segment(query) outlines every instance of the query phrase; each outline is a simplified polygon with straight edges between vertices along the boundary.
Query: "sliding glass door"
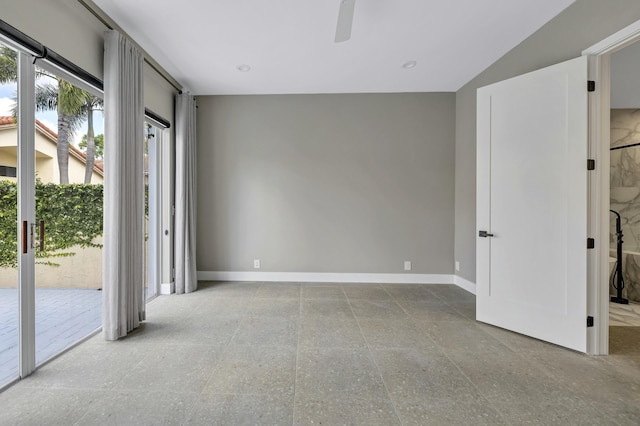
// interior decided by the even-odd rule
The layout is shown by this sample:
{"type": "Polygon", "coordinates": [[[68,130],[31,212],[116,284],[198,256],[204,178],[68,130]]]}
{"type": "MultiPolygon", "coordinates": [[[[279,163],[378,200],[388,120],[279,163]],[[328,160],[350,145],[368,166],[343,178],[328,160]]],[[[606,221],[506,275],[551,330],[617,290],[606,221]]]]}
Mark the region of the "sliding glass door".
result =
{"type": "Polygon", "coordinates": [[[146,283],[146,299],[149,300],[158,295],[161,279],[161,269],[159,260],[161,256],[161,237],[162,233],[160,220],[161,216],[162,195],[161,190],[162,183],[161,176],[162,153],[160,146],[164,130],[145,122],[145,193],[146,231],[145,235],[146,283]]]}
{"type": "Polygon", "coordinates": [[[35,221],[33,225],[37,240],[35,274],[35,333],[36,365],[45,361],[88,335],[100,327],[102,310],[102,289],[103,170],[102,155],[104,145],[103,124],[103,103],[101,97],[84,90],[58,75],[36,67],[35,106],[36,115],[35,126],[35,221]]]}
{"type": "Polygon", "coordinates": [[[18,317],[19,309],[18,286],[18,256],[17,209],[18,137],[18,131],[16,122],[13,116],[13,107],[18,94],[17,79],[17,52],[7,46],[0,44],[0,80],[0,167],[0,387],[19,377],[19,332],[18,317]]]}
{"type": "MultiPolygon", "coordinates": [[[[0,389],[13,381],[31,374],[35,368],[99,329],[102,322],[102,291],[103,190],[104,164],[102,158],[105,142],[103,128],[102,92],[41,59],[35,60],[31,54],[0,44],[0,389]]],[[[162,273],[159,260],[170,242],[163,243],[163,238],[169,238],[169,228],[163,231],[161,217],[169,200],[162,197],[162,139],[167,130],[157,127],[156,118],[149,118],[151,124],[145,124],[145,169],[147,234],[145,280],[147,300],[159,294],[162,273]]]]}
{"type": "Polygon", "coordinates": [[[0,322],[0,388],[17,379],[28,375],[40,364],[81,340],[101,326],[102,294],[103,178],[104,170],[102,155],[104,144],[101,94],[97,91],[86,91],[56,73],[53,67],[40,68],[33,65],[33,56],[0,45],[0,136],[0,322]]]}

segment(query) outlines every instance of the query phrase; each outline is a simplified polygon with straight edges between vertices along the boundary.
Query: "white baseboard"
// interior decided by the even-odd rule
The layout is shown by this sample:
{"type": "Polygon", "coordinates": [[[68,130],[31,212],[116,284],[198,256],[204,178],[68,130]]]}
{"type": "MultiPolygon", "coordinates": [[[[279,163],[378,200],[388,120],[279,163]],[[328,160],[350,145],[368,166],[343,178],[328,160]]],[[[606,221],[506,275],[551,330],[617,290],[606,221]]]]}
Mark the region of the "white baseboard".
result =
{"type": "Polygon", "coordinates": [[[467,291],[475,295],[476,295],[476,284],[461,277],[457,275],[454,275],[454,284],[467,291]]]}
{"type": "MultiPolygon", "coordinates": [[[[462,277],[451,274],[395,274],[373,273],[322,273],[276,272],[234,271],[198,271],[197,276],[199,281],[251,281],[274,282],[316,282],[339,283],[376,283],[399,284],[453,284],[475,295],[476,291],[476,284],[462,277]]],[[[164,285],[162,283],[161,294],[169,294],[164,292],[164,285]]],[[[172,294],[174,283],[170,283],[172,294]]]]}
{"type": "Polygon", "coordinates": [[[400,284],[454,284],[454,276],[449,274],[406,274],[400,273],[396,274],[374,273],[320,273],[286,272],[266,272],[244,271],[197,271],[198,280],[205,281],[251,281],[274,282],[316,282],[339,283],[377,283],[400,284]]]}
{"type": "Polygon", "coordinates": [[[167,295],[175,293],[175,285],[174,281],[169,283],[161,283],[160,290],[160,294],[163,295],[167,295]]]}

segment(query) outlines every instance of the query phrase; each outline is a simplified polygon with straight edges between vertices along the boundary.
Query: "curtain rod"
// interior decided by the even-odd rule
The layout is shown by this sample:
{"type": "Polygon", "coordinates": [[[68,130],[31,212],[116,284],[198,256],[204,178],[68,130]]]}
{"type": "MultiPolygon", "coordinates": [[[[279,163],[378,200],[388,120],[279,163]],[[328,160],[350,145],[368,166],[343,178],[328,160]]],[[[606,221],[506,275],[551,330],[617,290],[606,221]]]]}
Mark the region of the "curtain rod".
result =
{"type": "MultiPolygon", "coordinates": [[[[86,9],[108,29],[111,30],[117,29],[115,30],[123,31],[118,28],[114,28],[114,26],[104,18],[101,14],[96,11],[94,7],[83,0],[76,0],[86,9]]],[[[168,83],[177,90],[180,91],[182,88],[177,85],[170,79],[153,63],[145,57],[144,60],[150,67],[168,83]]]]}
{"type": "Polygon", "coordinates": [[[610,151],[618,150],[633,147],[640,146],[640,143],[637,143],[628,145],[623,146],[615,147],[610,148],[610,151]]]}
{"type": "Polygon", "coordinates": [[[166,128],[170,128],[170,122],[147,108],[145,108],[145,116],[150,119],[157,122],[159,124],[160,124],[166,128]]]}
{"type": "MultiPolygon", "coordinates": [[[[0,33],[18,45],[22,46],[32,53],[34,57],[34,64],[36,59],[44,59],[50,62],[56,66],[69,73],[99,90],[104,92],[104,86],[103,81],[68,60],[2,20],[0,20],[0,33]]],[[[170,126],[170,122],[164,118],[145,107],[145,116],[163,125],[168,129],[170,126]]]]}
{"type": "Polygon", "coordinates": [[[19,45],[24,47],[33,53],[35,59],[45,59],[64,70],[102,91],[103,89],[103,81],[73,63],[17,29],[4,21],[0,20],[0,33],[19,45]]]}

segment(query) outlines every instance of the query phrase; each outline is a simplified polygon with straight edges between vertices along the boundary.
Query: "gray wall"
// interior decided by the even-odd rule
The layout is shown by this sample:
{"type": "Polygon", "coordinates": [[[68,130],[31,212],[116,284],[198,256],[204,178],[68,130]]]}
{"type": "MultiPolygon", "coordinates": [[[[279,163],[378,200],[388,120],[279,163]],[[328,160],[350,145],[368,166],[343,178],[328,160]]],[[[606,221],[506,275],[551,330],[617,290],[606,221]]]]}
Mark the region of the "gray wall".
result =
{"type": "Polygon", "coordinates": [[[262,271],[307,272],[402,273],[404,259],[413,261],[413,273],[449,274],[453,272],[454,157],[455,97],[453,93],[423,94],[350,94],[316,95],[212,96],[198,98],[198,231],[197,266],[199,271],[253,271],[253,259],[261,259],[262,271]]]}
{"type": "Polygon", "coordinates": [[[580,56],[582,51],[630,24],[640,19],[640,0],[578,0],[554,19],[475,78],[456,93],[456,148],[455,159],[456,163],[455,198],[455,258],[461,262],[460,276],[475,283],[475,231],[476,121],[476,91],[479,87],[576,57],[580,56]]]}
{"type": "Polygon", "coordinates": [[[640,107],[640,43],[635,43],[611,55],[611,109],[634,109],[640,107]]]}

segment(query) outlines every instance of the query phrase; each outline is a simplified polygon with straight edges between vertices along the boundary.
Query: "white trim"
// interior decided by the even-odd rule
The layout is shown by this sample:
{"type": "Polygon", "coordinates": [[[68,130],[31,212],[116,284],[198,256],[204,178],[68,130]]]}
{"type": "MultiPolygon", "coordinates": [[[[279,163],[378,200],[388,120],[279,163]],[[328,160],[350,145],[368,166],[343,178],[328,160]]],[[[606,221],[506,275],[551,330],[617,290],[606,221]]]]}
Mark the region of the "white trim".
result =
{"type": "Polygon", "coordinates": [[[101,89],[92,85],[70,72],[54,64],[45,58],[37,62],[38,67],[55,75],[60,78],[61,78],[77,87],[86,91],[92,95],[104,100],[104,91],[101,89]]]}
{"type": "Polygon", "coordinates": [[[626,27],[603,40],[588,48],[583,51],[581,55],[600,55],[617,51],[637,41],[640,37],[640,21],[636,21],[636,22],[626,27]]]}
{"type": "Polygon", "coordinates": [[[175,285],[174,281],[169,283],[161,283],[160,288],[160,294],[163,295],[169,295],[175,293],[175,285]]]}
{"type": "Polygon", "coordinates": [[[608,324],[609,320],[608,301],[609,285],[608,278],[609,238],[609,225],[610,215],[609,211],[610,161],[610,103],[609,99],[610,87],[610,77],[609,70],[610,58],[609,54],[590,56],[589,61],[589,79],[596,81],[596,92],[589,97],[589,144],[590,158],[596,159],[596,168],[594,172],[589,174],[589,235],[596,237],[596,246],[592,253],[588,253],[588,267],[587,296],[588,308],[587,315],[594,317],[594,327],[587,329],[588,354],[595,355],[607,355],[609,350],[608,337],[609,331],[608,324]]]}
{"type": "Polygon", "coordinates": [[[19,318],[19,378],[28,377],[36,368],[35,298],[35,249],[33,245],[32,234],[35,230],[35,128],[34,124],[35,120],[35,69],[30,55],[22,52],[18,52],[18,163],[18,236],[19,318]],[[27,247],[23,247],[23,243],[20,233],[26,221],[28,230],[27,247]]]}
{"type": "Polygon", "coordinates": [[[470,281],[469,281],[462,277],[457,275],[452,276],[454,280],[454,284],[463,289],[475,295],[476,295],[476,284],[470,281]]]}
{"type": "Polygon", "coordinates": [[[149,137],[147,146],[148,148],[148,235],[147,246],[147,286],[153,289],[154,296],[159,294],[160,288],[162,269],[161,271],[162,235],[161,217],[162,211],[162,197],[161,190],[162,182],[161,178],[162,174],[162,163],[161,159],[162,151],[161,147],[159,146],[162,133],[160,129],[156,127],[152,127],[154,133],[154,137],[149,137]]]}
{"type": "Polygon", "coordinates": [[[316,282],[339,283],[377,283],[400,284],[454,284],[454,276],[450,274],[406,274],[364,273],[317,273],[295,272],[264,272],[242,271],[198,271],[197,276],[200,281],[252,281],[275,282],[316,282]]]}
{"type": "Polygon", "coordinates": [[[610,55],[640,40],[640,20],[630,25],[583,51],[583,55],[591,56],[589,63],[589,79],[596,81],[596,93],[590,98],[590,151],[596,161],[596,174],[591,183],[589,213],[591,217],[590,229],[597,241],[588,274],[588,315],[594,315],[595,323],[593,328],[588,330],[588,353],[592,355],[607,355],[609,350],[609,335],[608,331],[609,317],[608,267],[609,247],[609,201],[610,115],[610,55]]]}

